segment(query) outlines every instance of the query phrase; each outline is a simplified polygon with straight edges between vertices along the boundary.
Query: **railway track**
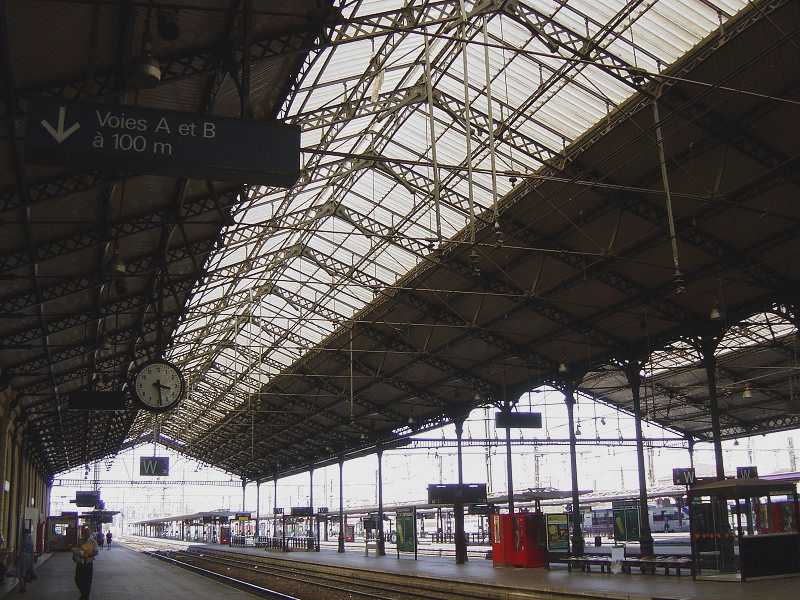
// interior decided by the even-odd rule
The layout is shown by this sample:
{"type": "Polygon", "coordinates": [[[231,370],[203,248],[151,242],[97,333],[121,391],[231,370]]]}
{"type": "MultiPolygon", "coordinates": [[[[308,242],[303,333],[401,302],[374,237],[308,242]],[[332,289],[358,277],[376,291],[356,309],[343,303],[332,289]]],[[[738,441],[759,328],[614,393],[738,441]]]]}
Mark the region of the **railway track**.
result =
{"type": "Polygon", "coordinates": [[[473,582],[450,581],[438,578],[357,568],[339,564],[306,562],[301,560],[257,554],[225,551],[203,545],[169,540],[149,540],[135,539],[122,541],[124,545],[175,565],[215,579],[263,597],[279,600],[588,600],[610,599],[609,595],[596,596],[587,591],[575,593],[546,590],[529,590],[506,586],[473,582]]]}
{"type": "Polygon", "coordinates": [[[213,571],[231,573],[246,580],[274,580],[287,584],[289,589],[311,587],[318,591],[314,596],[300,596],[304,598],[344,598],[356,600],[486,600],[487,594],[480,592],[476,593],[448,591],[407,578],[403,581],[396,577],[386,577],[391,574],[373,574],[360,570],[356,573],[341,572],[342,568],[334,567],[339,573],[334,573],[320,565],[292,560],[283,560],[266,557],[210,551],[203,549],[169,552],[170,559],[181,561],[213,571]]]}

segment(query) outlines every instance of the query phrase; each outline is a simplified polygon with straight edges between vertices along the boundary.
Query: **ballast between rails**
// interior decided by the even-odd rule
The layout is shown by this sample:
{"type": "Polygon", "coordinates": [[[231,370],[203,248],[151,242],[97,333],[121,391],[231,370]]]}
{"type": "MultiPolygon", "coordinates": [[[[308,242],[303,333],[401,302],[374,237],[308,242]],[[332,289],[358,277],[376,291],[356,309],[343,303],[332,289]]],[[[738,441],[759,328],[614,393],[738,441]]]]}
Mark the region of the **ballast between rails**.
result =
{"type": "Polygon", "coordinates": [[[148,551],[146,550],[142,552],[147,555],[158,559],[190,570],[211,578],[215,579],[232,586],[243,589],[249,592],[257,594],[263,597],[275,600],[302,600],[299,598],[288,595],[242,580],[196,566],[167,556],[158,551],[148,551]]]}

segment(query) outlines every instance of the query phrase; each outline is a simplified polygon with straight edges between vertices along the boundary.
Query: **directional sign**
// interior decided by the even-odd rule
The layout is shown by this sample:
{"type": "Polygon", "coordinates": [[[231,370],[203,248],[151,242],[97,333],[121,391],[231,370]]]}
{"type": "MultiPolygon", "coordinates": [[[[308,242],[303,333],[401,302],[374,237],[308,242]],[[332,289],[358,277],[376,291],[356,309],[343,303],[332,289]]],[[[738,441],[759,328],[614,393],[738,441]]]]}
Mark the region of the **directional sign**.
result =
{"type": "Polygon", "coordinates": [[[140,476],[169,476],[169,457],[140,457],[140,476]]]}
{"type": "Polygon", "coordinates": [[[105,392],[99,391],[79,391],[70,393],[68,397],[68,409],[73,410],[117,411],[126,410],[125,393],[118,391],[105,392]]]}
{"type": "Polygon", "coordinates": [[[757,479],[758,475],[757,466],[744,466],[742,467],[737,467],[737,479],[757,479]]]}
{"type": "Polygon", "coordinates": [[[49,98],[37,98],[29,101],[25,147],[26,161],[93,169],[104,168],[127,174],[154,174],[286,187],[293,185],[299,177],[300,159],[300,131],[298,127],[274,122],[227,118],[195,113],[67,101],[49,98]]]}
{"type": "Polygon", "coordinates": [[[75,504],[79,507],[95,507],[99,503],[100,499],[99,492],[97,491],[77,491],[76,494],[75,504]]]}
{"type": "Polygon", "coordinates": [[[695,468],[673,468],[673,485],[693,485],[696,481],[695,468]]]}
{"type": "Polygon", "coordinates": [[[487,489],[486,484],[428,484],[428,504],[485,504],[487,499],[487,489]]]}
{"type": "Polygon", "coordinates": [[[525,412],[501,412],[495,413],[495,424],[496,428],[542,428],[542,417],[541,413],[525,412]]]}

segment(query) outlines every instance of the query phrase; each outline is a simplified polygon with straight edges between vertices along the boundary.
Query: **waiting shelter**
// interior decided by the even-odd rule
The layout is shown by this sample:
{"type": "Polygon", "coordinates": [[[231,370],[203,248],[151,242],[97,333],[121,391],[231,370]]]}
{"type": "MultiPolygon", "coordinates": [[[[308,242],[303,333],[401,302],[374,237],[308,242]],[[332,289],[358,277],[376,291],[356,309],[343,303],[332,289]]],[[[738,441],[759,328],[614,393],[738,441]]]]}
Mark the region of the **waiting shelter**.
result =
{"type": "Polygon", "coordinates": [[[687,494],[691,512],[691,539],[692,559],[696,567],[696,573],[701,574],[703,568],[716,570],[716,577],[741,580],[771,576],[800,575],[800,511],[795,483],[755,479],[731,479],[701,482],[691,487],[687,494]]]}

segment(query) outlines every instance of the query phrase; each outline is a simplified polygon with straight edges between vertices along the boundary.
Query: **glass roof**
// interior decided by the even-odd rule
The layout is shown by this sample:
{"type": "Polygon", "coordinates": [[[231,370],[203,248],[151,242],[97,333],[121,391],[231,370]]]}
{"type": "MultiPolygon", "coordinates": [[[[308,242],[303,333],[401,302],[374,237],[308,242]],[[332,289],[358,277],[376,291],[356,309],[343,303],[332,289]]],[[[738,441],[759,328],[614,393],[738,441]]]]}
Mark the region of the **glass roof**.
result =
{"type": "Polygon", "coordinates": [[[170,423],[170,435],[187,441],[206,435],[275,375],[285,369],[429,255],[440,244],[478,219],[491,220],[496,201],[512,189],[515,177],[530,175],[551,161],[561,160],[567,147],[637,90],[632,73],[662,71],[746,5],[746,0],[564,0],[399,2],[386,0],[341,2],[344,22],[333,27],[330,46],[310,56],[294,94],[287,99],[280,117],[302,127],[302,179],[291,190],[251,187],[207,266],[208,274],[197,286],[176,331],[167,357],[184,368],[191,393],[170,423]]]}

